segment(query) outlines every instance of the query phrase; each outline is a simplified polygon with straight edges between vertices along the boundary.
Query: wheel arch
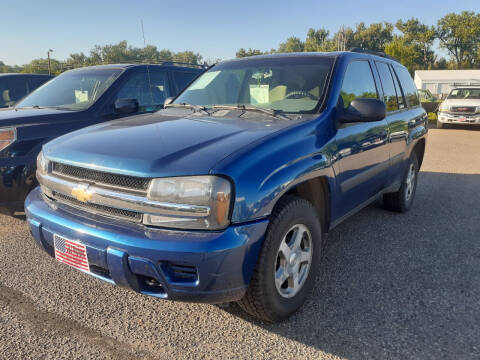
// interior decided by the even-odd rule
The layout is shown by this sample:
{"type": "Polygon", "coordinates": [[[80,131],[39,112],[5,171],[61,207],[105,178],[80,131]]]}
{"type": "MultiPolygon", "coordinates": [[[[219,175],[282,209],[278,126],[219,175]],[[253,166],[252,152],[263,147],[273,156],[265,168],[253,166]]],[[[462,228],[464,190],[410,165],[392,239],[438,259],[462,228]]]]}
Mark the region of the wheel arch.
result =
{"type": "Polygon", "coordinates": [[[277,200],[274,207],[276,207],[285,196],[290,196],[292,195],[297,196],[310,202],[316,210],[321,224],[323,233],[327,233],[328,231],[331,219],[331,194],[329,182],[326,176],[319,176],[304,181],[293,186],[289,189],[280,197],[277,200]]]}
{"type": "Polygon", "coordinates": [[[426,141],[425,138],[420,138],[414,146],[412,150],[412,152],[415,152],[417,156],[419,168],[420,169],[423,162],[425,150],[426,141]]]}

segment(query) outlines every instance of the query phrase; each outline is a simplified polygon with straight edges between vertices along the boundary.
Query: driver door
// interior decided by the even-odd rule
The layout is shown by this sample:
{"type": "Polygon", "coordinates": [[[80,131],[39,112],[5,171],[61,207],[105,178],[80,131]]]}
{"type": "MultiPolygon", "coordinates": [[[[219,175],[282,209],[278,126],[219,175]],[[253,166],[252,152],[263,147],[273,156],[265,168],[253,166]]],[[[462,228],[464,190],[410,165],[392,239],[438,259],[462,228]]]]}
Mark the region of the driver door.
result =
{"type": "MultiPolygon", "coordinates": [[[[388,132],[388,122],[384,119],[380,121],[367,122],[339,123],[337,132],[336,139],[337,148],[336,153],[336,168],[340,199],[339,214],[346,214],[365,204],[383,189],[386,182],[389,165],[388,132]]],[[[354,60],[347,65],[343,81],[339,102],[339,106],[347,107],[354,98],[380,98],[369,61],[365,60],[354,60]]]]}

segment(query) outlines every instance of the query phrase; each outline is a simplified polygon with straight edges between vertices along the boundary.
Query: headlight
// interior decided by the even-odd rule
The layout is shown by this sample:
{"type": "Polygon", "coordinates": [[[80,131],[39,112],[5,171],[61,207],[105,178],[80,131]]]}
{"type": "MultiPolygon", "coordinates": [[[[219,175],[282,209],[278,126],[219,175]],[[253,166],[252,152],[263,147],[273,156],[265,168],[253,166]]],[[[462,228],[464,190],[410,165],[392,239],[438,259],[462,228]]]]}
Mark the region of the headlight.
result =
{"type": "Polygon", "coordinates": [[[152,180],[148,190],[148,199],[162,204],[165,211],[165,215],[160,215],[144,214],[142,222],[146,225],[186,229],[205,229],[212,230],[225,228],[229,222],[229,214],[231,198],[231,184],[227,179],[217,176],[195,176],[191,177],[183,177],[161,178],[152,180]]]}
{"type": "Polygon", "coordinates": [[[13,143],[16,139],[16,129],[14,128],[1,128],[0,131],[0,151],[1,151],[6,148],[13,143]]]}
{"type": "Polygon", "coordinates": [[[37,157],[37,171],[38,171],[43,174],[49,173],[48,172],[49,162],[45,157],[43,154],[42,150],[37,157]]]}
{"type": "Polygon", "coordinates": [[[442,103],[439,108],[439,111],[442,112],[448,112],[450,110],[450,106],[448,105],[444,105],[446,104],[442,103]]]}

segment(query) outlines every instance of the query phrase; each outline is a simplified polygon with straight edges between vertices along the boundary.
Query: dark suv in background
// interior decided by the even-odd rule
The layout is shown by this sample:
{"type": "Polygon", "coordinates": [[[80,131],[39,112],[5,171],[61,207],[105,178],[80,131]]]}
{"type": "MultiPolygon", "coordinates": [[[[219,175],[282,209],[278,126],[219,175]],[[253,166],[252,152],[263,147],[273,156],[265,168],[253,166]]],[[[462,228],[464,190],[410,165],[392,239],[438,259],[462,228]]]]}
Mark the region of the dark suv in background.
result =
{"type": "Polygon", "coordinates": [[[177,94],[198,75],[204,71],[204,67],[200,65],[167,62],[153,65],[134,64],[105,65],[81,68],[65,72],[27,96],[10,110],[0,111],[0,211],[10,213],[23,210],[23,203],[28,192],[35,187],[35,160],[43,144],[56,137],[77,129],[109,120],[117,119],[129,115],[154,112],[162,108],[166,98],[177,94]]]}
{"type": "Polygon", "coordinates": [[[6,74],[0,74],[0,108],[6,108],[10,107],[40,86],[49,80],[53,78],[53,76],[40,74],[12,74],[8,73],[6,74]]]}

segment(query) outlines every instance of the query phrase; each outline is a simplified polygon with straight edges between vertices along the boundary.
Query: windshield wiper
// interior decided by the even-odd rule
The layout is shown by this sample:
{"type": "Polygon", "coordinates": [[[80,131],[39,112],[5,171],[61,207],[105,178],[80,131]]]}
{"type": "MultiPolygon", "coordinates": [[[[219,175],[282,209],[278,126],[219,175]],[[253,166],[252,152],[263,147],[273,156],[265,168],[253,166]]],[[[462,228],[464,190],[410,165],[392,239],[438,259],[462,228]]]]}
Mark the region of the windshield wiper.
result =
{"type": "Polygon", "coordinates": [[[15,108],[22,109],[41,109],[45,108],[45,107],[37,105],[33,105],[31,106],[17,107],[15,108]]]}
{"type": "Polygon", "coordinates": [[[196,105],[185,103],[172,103],[164,106],[164,108],[170,108],[168,107],[177,108],[187,108],[193,110],[193,112],[200,112],[210,115],[210,114],[206,109],[205,107],[200,105],[196,105]]]}
{"type": "Polygon", "coordinates": [[[227,110],[234,110],[251,111],[263,113],[271,116],[277,118],[287,120],[291,120],[290,118],[278,111],[273,109],[263,108],[258,107],[253,105],[239,104],[235,105],[213,105],[212,108],[218,110],[224,109],[227,110]]]}

